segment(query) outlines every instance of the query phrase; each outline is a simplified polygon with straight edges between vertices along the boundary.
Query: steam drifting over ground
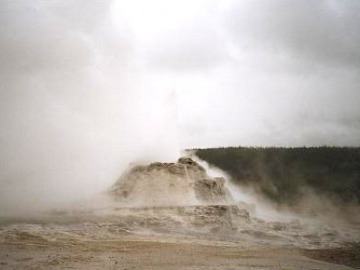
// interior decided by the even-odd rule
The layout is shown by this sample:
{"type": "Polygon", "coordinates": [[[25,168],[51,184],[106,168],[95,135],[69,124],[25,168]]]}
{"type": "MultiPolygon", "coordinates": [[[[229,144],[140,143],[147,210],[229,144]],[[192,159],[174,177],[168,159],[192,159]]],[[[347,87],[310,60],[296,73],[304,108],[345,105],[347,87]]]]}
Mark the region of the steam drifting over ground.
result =
{"type": "MultiPolygon", "coordinates": [[[[188,252],[187,262],[194,266],[190,247],[206,246],[205,250],[219,267],[225,260],[232,269],[240,264],[239,258],[228,259],[246,248],[240,242],[296,247],[331,247],[359,235],[358,227],[342,231],[321,222],[309,223],[293,220],[292,214],[276,211],[258,193],[248,193],[217,178],[224,173],[207,167],[211,178],[204,174],[196,181],[186,174],[181,163],[146,165],[152,162],[171,162],[177,160],[181,148],[238,145],[266,145],[285,146],[320,145],[359,145],[360,132],[359,85],[360,58],[359,43],[360,6],[358,0],[336,1],[291,1],[285,0],[237,1],[199,0],[167,1],[163,0],[145,1],[34,1],[0,1],[0,265],[12,268],[32,266],[74,266],[78,261],[86,270],[94,252],[97,258],[92,268],[112,267],[118,262],[108,261],[107,247],[117,252],[122,244],[131,251],[134,241],[141,243],[138,253],[149,247],[172,247],[171,254],[177,258],[179,250],[188,252]],[[143,206],[137,198],[128,208],[110,199],[106,192],[130,164],[143,164],[140,175],[146,186],[135,187],[141,195],[167,191],[178,184],[181,188],[169,193],[181,205],[143,206]],[[233,197],[244,202],[200,204],[193,189],[202,185],[220,188],[206,197],[222,195],[224,186],[232,188],[233,197]],[[166,174],[154,185],[153,167],[174,170],[176,176],[166,174]],[[220,260],[214,255],[219,245],[225,250],[220,260]],[[42,255],[42,248],[49,248],[56,258],[42,255]],[[35,253],[34,260],[27,258],[29,249],[35,253]],[[90,248],[91,252],[83,252],[82,247],[90,248]],[[8,257],[9,245],[12,258],[8,257]]],[[[263,247],[249,245],[261,254],[253,262],[273,267],[279,258],[290,255],[281,249],[274,258],[264,260],[263,247]]],[[[298,261],[317,269],[319,263],[305,259],[298,254],[287,264],[302,269],[298,261]]],[[[132,267],[139,257],[129,255],[128,250],[120,250],[126,254],[132,267]]],[[[202,269],[208,269],[207,258],[199,256],[202,269]]],[[[335,266],[320,264],[322,269],[339,269],[335,266]]],[[[164,269],[168,269],[167,256],[159,255],[155,258],[165,257],[164,269]]],[[[322,199],[314,195],[311,200],[323,204],[322,199]]],[[[254,256],[245,252],[244,258],[254,256]]]]}

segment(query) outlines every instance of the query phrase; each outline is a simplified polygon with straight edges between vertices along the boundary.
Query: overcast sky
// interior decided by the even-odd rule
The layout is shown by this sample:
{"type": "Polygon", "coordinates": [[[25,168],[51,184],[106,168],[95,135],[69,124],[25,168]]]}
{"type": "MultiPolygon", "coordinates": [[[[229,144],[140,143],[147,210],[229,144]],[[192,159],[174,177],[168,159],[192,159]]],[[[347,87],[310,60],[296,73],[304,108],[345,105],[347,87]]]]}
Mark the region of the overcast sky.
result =
{"type": "Polygon", "coordinates": [[[72,1],[0,1],[0,166],[1,196],[23,197],[32,193],[31,199],[45,197],[54,200],[62,200],[64,194],[78,196],[80,189],[84,194],[84,182],[89,193],[108,186],[131,161],[174,160],[182,148],[244,145],[281,146],[345,145],[360,146],[360,0],[329,1],[235,0],[72,1]]]}

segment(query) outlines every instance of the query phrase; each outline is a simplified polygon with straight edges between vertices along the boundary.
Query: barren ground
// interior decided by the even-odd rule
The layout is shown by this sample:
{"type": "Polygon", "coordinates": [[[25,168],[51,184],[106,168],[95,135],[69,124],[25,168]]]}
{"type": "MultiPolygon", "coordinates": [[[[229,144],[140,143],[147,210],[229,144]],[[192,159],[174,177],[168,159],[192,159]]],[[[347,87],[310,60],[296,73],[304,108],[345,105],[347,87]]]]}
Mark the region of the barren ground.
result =
{"type": "MultiPolygon", "coordinates": [[[[0,269],[7,269],[298,269],[354,269],[345,266],[317,260],[304,256],[304,252],[299,249],[275,248],[247,243],[211,240],[203,240],[193,237],[177,236],[157,236],[123,235],[114,240],[108,239],[87,240],[75,239],[47,241],[25,234],[18,235],[18,239],[10,238],[0,244],[0,269]]],[[[318,249],[317,256],[321,253],[318,249]]]]}

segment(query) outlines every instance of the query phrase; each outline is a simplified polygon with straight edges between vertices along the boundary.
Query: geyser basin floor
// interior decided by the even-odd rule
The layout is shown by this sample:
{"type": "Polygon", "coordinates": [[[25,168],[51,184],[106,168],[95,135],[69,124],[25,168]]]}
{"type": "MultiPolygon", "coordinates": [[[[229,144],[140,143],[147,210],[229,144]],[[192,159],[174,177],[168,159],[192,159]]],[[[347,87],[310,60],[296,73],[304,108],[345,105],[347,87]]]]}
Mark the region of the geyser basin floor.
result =
{"type": "MultiPolygon", "coordinates": [[[[299,220],[283,221],[267,221],[250,215],[244,203],[237,204],[227,190],[225,178],[210,178],[201,166],[189,158],[181,158],[175,163],[153,163],[147,166],[135,166],[125,173],[106,196],[109,200],[96,200],[91,204],[78,205],[73,208],[61,209],[35,214],[31,217],[0,218],[0,269],[328,269],[351,269],[344,266],[318,261],[303,255],[324,259],[322,255],[331,254],[326,248],[338,247],[336,255],[342,251],[341,246],[351,235],[351,241],[355,241],[359,235],[358,226],[344,232],[317,222],[305,223],[299,220]],[[318,253],[305,252],[304,249],[316,249],[318,253]]],[[[349,263],[350,259],[334,262],[349,263]]]]}
{"type": "Polygon", "coordinates": [[[300,250],[292,249],[279,249],[249,244],[221,241],[206,241],[190,237],[180,239],[176,237],[125,235],[114,240],[106,239],[91,240],[86,238],[73,238],[66,236],[67,240],[61,239],[50,241],[33,237],[29,234],[24,234],[16,241],[7,241],[0,243],[0,269],[7,269],[165,269],[270,269],[353,269],[347,267],[314,260],[303,256],[300,250]]]}
{"type": "MultiPolygon", "coordinates": [[[[317,249],[316,253],[296,247],[281,247],[269,244],[257,244],[253,242],[237,240],[232,238],[214,234],[193,234],[161,233],[139,228],[135,229],[121,223],[110,223],[100,219],[98,223],[91,221],[71,222],[64,220],[60,223],[47,221],[43,223],[37,223],[5,224],[0,227],[0,269],[120,269],[233,269],[327,269],[354,269],[349,267],[317,260],[311,258],[325,260],[329,250],[317,249]]],[[[346,257],[338,263],[351,262],[346,257]]],[[[340,254],[341,250],[336,248],[337,253],[330,256],[340,254]]]]}

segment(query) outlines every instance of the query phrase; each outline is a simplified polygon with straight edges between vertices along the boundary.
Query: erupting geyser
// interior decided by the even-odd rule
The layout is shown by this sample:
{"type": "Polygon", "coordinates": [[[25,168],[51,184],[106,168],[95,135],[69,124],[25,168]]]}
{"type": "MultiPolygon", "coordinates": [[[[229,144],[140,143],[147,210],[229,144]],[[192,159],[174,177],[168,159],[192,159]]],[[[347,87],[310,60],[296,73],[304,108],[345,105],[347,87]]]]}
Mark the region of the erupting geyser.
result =
{"type": "Polygon", "coordinates": [[[188,157],[183,157],[174,163],[166,163],[156,162],[146,165],[133,165],[121,176],[108,193],[114,202],[112,216],[117,221],[124,225],[127,230],[145,233],[168,233],[198,235],[209,237],[226,237],[243,241],[252,241],[262,243],[268,243],[280,245],[290,245],[306,247],[322,246],[326,247],[331,246],[338,241],[343,241],[344,236],[333,228],[324,225],[308,224],[303,224],[297,219],[278,221],[265,221],[254,215],[250,215],[248,211],[249,205],[245,202],[235,200],[228,188],[227,181],[222,177],[210,177],[201,165],[188,157]]]}
{"type": "Polygon", "coordinates": [[[128,204],[139,206],[167,206],[184,205],[225,204],[233,203],[233,199],[225,186],[225,179],[221,177],[212,178],[207,175],[205,169],[190,158],[180,158],[177,163],[162,163],[158,162],[145,166],[135,166],[123,174],[114,186],[111,192],[118,201],[128,204]]]}
{"type": "Polygon", "coordinates": [[[249,215],[247,211],[238,207],[235,203],[230,193],[225,186],[225,179],[221,177],[217,177],[213,178],[207,175],[205,169],[196,162],[189,158],[183,157],[178,160],[177,163],[162,163],[158,162],[145,166],[141,165],[133,167],[126,171],[115,184],[110,192],[111,196],[122,206],[118,208],[117,215],[130,217],[143,228],[154,229],[157,231],[190,232],[202,232],[232,230],[236,230],[242,222],[249,220],[249,215]]]}

